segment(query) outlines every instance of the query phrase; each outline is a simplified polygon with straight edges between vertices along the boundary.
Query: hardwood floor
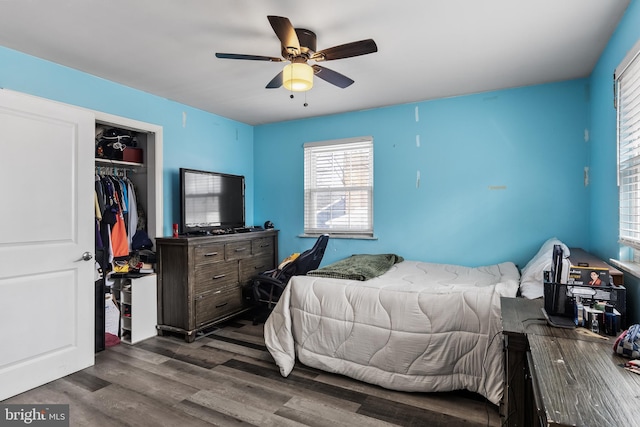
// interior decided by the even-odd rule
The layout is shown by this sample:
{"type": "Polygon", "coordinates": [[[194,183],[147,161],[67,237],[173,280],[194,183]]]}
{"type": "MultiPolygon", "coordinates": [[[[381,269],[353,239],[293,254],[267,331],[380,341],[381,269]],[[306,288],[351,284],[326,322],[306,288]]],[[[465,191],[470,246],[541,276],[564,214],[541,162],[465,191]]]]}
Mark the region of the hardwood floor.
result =
{"type": "Polygon", "coordinates": [[[94,366],[6,400],[1,403],[24,403],[69,404],[71,426],[242,426],[410,426],[500,426],[498,408],[477,394],[465,392],[439,393],[408,393],[393,391],[306,367],[298,363],[289,378],[283,378],[264,345],[263,324],[253,325],[247,318],[226,323],[213,333],[188,344],[179,336],[155,337],[135,345],[120,344],[97,354],[94,366]]]}

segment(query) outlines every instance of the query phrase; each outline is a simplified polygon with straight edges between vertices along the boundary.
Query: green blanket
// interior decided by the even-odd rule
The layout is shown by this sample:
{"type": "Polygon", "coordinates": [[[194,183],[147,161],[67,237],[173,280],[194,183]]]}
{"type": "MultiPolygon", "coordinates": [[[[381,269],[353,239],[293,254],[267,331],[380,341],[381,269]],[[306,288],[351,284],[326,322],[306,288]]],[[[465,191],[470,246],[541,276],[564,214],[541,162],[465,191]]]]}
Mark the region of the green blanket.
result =
{"type": "Polygon", "coordinates": [[[403,257],[393,254],[378,254],[374,255],[364,254],[356,254],[344,259],[316,270],[311,271],[306,274],[309,276],[313,276],[355,280],[364,281],[378,276],[386,272],[395,264],[403,261],[403,257]]]}

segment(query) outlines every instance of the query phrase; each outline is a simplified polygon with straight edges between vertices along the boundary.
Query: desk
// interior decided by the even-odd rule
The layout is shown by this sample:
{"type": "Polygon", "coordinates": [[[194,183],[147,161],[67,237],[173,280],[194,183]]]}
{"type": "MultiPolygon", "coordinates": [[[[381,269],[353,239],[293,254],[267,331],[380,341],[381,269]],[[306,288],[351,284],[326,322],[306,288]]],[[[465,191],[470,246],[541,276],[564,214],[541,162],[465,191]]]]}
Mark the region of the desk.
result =
{"type": "MultiPolygon", "coordinates": [[[[529,426],[537,416],[535,412],[533,391],[527,358],[529,351],[528,335],[538,335],[572,339],[577,334],[584,329],[567,330],[548,327],[542,316],[543,299],[529,300],[522,298],[502,298],[502,309],[503,336],[505,349],[505,387],[502,401],[500,407],[500,413],[506,426],[529,426]]],[[[623,272],[607,264],[595,256],[579,248],[570,248],[570,257],[572,264],[585,263],[591,266],[608,268],[615,284],[620,286],[624,284],[623,272]]],[[[580,337],[586,340],[593,339],[584,335],[580,337]]]]}
{"type": "Polygon", "coordinates": [[[609,273],[613,279],[614,284],[618,286],[624,286],[623,272],[599,259],[595,256],[587,252],[580,248],[570,248],[570,259],[573,265],[578,265],[578,263],[585,263],[592,267],[609,268],[609,273]]]}
{"type": "Polygon", "coordinates": [[[528,336],[530,348],[529,365],[531,376],[533,392],[541,425],[566,426],[634,426],[640,423],[638,411],[640,383],[640,375],[626,371],[621,366],[627,359],[617,356],[612,350],[612,340],[589,341],[574,337],[566,338],[532,334],[528,336]]]}
{"type": "Polygon", "coordinates": [[[503,425],[516,426],[544,425],[565,426],[627,426],[639,424],[637,406],[640,402],[640,376],[624,370],[620,365],[627,360],[614,354],[612,348],[615,337],[594,336],[591,332],[583,328],[569,329],[554,328],[547,325],[542,316],[543,299],[531,300],[520,298],[502,298],[503,333],[505,344],[505,391],[500,411],[504,419],[503,425]]]}
{"type": "Polygon", "coordinates": [[[527,335],[531,331],[539,331],[547,326],[542,311],[543,299],[530,300],[522,298],[502,298],[501,300],[501,306],[503,330],[503,336],[505,351],[505,386],[500,408],[500,413],[503,420],[503,425],[517,427],[530,425],[534,417],[533,398],[527,361],[527,354],[529,350],[527,335]]]}

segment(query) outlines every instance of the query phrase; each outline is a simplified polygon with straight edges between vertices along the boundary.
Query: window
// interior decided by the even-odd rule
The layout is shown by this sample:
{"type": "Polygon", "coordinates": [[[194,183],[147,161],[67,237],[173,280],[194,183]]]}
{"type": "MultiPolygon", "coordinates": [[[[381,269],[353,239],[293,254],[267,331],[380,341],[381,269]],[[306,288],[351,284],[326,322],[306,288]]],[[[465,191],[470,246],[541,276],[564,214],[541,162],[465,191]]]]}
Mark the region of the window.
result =
{"type": "Polygon", "coordinates": [[[308,143],[304,145],[304,193],[304,234],[315,235],[327,233],[335,237],[373,237],[373,137],[362,137],[338,140],[308,143]]]}
{"type": "Polygon", "coordinates": [[[640,250],[640,42],[638,42],[615,71],[614,77],[616,93],[617,123],[619,201],[620,206],[619,237],[622,244],[640,250]]]}

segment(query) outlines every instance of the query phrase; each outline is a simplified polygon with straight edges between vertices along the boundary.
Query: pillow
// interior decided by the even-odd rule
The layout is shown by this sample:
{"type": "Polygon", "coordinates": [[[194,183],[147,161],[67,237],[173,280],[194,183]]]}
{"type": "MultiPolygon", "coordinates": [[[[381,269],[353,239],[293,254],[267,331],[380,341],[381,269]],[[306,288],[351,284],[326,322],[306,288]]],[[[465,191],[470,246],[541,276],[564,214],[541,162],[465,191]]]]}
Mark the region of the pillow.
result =
{"type": "MultiPolygon", "coordinates": [[[[570,254],[569,248],[557,238],[554,237],[547,240],[541,247],[537,253],[527,264],[522,271],[520,285],[520,291],[522,296],[529,299],[534,299],[542,297],[544,293],[543,286],[543,272],[551,269],[553,251],[554,245],[561,245],[563,250],[563,258],[568,258],[570,254]]],[[[569,267],[568,263],[563,260],[563,277],[567,276],[569,267]]]]}

